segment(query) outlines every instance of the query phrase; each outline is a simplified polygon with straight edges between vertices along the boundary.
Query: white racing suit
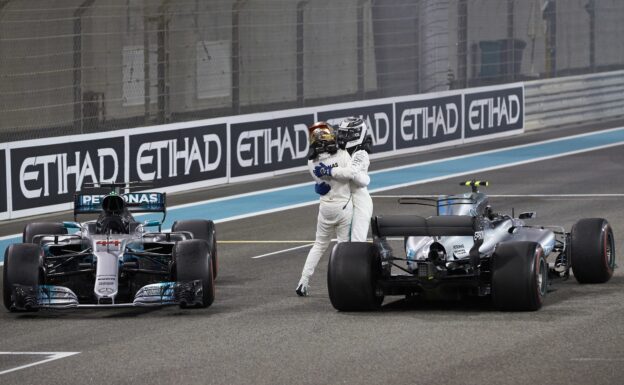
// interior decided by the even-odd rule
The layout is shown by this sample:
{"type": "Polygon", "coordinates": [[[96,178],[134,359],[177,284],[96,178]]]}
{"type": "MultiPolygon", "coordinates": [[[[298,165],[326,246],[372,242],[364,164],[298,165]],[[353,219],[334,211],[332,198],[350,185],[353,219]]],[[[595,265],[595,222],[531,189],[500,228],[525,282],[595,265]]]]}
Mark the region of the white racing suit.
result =
{"type": "Polygon", "coordinates": [[[309,170],[316,182],[329,184],[331,188],[327,194],[321,196],[320,200],[315,242],[312,248],[309,252],[303,269],[300,283],[308,284],[309,279],[313,274],[316,266],[329,245],[335,233],[338,242],[349,241],[349,234],[352,215],[353,210],[349,182],[327,177],[319,178],[314,175],[314,168],[321,163],[335,167],[349,167],[351,160],[347,151],[339,149],[335,154],[323,153],[313,160],[308,161],[309,170]]]}
{"type": "Polygon", "coordinates": [[[373,211],[373,203],[369,193],[367,187],[370,182],[370,178],[368,174],[368,170],[370,162],[368,153],[364,150],[358,150],[352,154],[350,167],[345,168],[339,167],[332,168],[332,177],[341,181],[349,180],[352,194],[353,204],[353,214],[351,228],[350,241],[357,242],[366,242],[370,223],[373,211]]]}

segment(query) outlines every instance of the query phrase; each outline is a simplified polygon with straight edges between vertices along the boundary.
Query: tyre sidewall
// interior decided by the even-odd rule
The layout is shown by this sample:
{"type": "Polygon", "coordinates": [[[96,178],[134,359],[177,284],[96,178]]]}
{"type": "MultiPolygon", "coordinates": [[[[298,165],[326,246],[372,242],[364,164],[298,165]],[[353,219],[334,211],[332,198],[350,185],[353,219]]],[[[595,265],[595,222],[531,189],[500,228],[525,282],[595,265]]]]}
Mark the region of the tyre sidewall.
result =
{"type": "Polygon", "coordinates": [[[607,251],[609,248],[613,256],[615,252],[615,245],[612,228],[606,220],[601,218],[586,218],[578,221],[573,227],[571,231],[570,254],[570,263],[576,280],[580,283],[605,283],[613,276],[615,256],[611,262],[607,251]]]}
{"type": "Polygon", "coordinates": [[[381,273],[381,267],[376,247],[372,244],[364,242],[344,242],[336,244],[330,256],[328,271],[328,289],[331,303],[339,311],[362,311],[379,309],[384,297],[376,295],[376,285],[381,273]]]}
{"type": "Polygon", "coordinates": [[[41,249],[38,245],[32,244],[25,244],[11,244],[6,250],[3,271],[3,301],[6,308],[10,310],[12,286],[16,284],[26,286],[37,286],[44,282],[41,281],[42,253],[41,249]]]}
{"type": "Polygon", "coordinates": [[[213,221],[209,220],[196,219],[196,220],[175,221],[172,227],[172,232],[181,231],[187,231],[193,234],[193,239],[203,239],[209,243],[213,267],[212,265],[213,276],[216,277],[218,273],[217,243],[216,240],[216,229],[213,221]]]}
{"type": "Polygon", "coordinates": [[[536,242],[506,242],[498,245],[494,253],[492,268],[492,299],[495,306],[500,310],[517,311],[531,311],[538,310],[543,304],[543,299],[547,285],[547,266],[542,247],[536,242]],[[540,287],[538,279],[541,273],[542,284],[540,287]]]}
{"type": "Polygon", "coordinates": [[[208,242],[201,239],[193,239],[177,242],[173,251],[173,256],[175,267],[175,275],[174,279],[178,282],[192,281],[199,280],[202,282],[202,295],[203,305],[198,307],[207,307],[211,305],[214,300],[215,293],[214,280],[212,272],[212,265],[210,252],[208,242]]]}

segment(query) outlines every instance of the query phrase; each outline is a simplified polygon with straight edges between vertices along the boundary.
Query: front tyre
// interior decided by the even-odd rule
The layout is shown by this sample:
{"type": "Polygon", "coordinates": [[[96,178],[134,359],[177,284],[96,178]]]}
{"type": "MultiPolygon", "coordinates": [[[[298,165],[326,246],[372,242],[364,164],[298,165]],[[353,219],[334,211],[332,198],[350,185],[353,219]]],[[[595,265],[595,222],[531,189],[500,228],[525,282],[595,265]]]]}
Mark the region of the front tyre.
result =
{"type": "Polygon", "coordinates": [[[537,242],[518,241],[501,243],[496,248],[493,256],[492,271],[492,299],[494,306],[500,310],[517,311],[534,311],[541,308],[548,284],[548,268],[542,248],[537,242]]]}
{"type": "Polygon", "coordinates": [[[342,311],[362,311],[379,309],[385,297],[377,292],[377,282],[381,274],[381,266],[377,250],[373,244],[365,242],[340,242],[334,248],[330,256],[328,271],[328,288],[330,300],[335,309],[342,311]]]}
{"type": "Polygon", "coordinates": [[[600,218],[586,218],[578,221],[573,227],[571,231],[570,242],[570,261],[574,276],[579,283],[605,283],[612,277],[615,266],[615,244],[613,232],[611,227],[607,220],[600,218]]]}
{"type": "Polygon", "coordinates": [[[218,269],[217,246],[215,224],[210,220],[205,220],[198,219],[194,220],[183,220],[174,222],[172,229],[173,232],[180,231],[187,231],[193,234],[193,239],[202,239],[208,242],[210,246],[210,251],[212,258],[212,269],[214,277],[217,278],[218,269]]]}
{"type": "Polygon", "coordinates": [[[34,222],[26,225],[23,231],[23,243],[33,243],[34,237],[37,235],[64,235],[68,233],[67,229],[63,225],[62,223],[52,222],[34,222]]]}
{"type": "Polygon", "coordinates": [[[23,244],[12,244],[6,249],[4,258],[3,279],[3,301],[5,308],[12,312],[23,310],[28,311],[37,311],[38,307],[36,295],[32,298],[21,298],[26,300],[20,304],[20,309],[16,308],[15,299],[13,296],[13,289],[15,285],[25,286],[30,288],[34,288],[36,293],[38,286],[42,283],[41,278],[41,274],[42,258],[41,249],[38,245],[27,243],[23,244]]]}
{"type": "Polygon", "coordinates": [[[196,303],[189,305],[183,297],[180,303],[181,308],[187,307],[204,308],[209,306],[214,302],[215,294],[214,277],[212,271],[212,265],[209,245],[205,240],[199,239],[183,240],[176,243],[173,249],[173,258],[175,266],[175,271],[174,278],[176,282],[187,282],[199,280],[202,284],[201,297],[201,304],[196,303]]]}

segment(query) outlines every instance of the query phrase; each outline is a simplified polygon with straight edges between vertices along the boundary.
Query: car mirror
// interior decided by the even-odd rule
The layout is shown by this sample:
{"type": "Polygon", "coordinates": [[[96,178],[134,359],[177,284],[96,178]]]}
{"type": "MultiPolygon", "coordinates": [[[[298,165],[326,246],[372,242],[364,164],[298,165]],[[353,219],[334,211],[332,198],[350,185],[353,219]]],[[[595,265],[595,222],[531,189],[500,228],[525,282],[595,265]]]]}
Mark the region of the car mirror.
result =
{"type": "Polygon", "coordinates": [[[64,228],[69,229],[80,229],[82,228],[80,224],[76,222],[66,221],[64,221],[63,224],[64,228]]]}
{"type": "Polygon", "coordinates": [[[522,212],[524,213],[520,213],[518,218],[521,219],[533,219],[537,217],[536,212],[522,212]]]}
{"type": "Polygon", "coordinates": [[[145,227],[160,226],[161,224],[161,222],[157,220],[146,220],[141,224],[145,227]]]}

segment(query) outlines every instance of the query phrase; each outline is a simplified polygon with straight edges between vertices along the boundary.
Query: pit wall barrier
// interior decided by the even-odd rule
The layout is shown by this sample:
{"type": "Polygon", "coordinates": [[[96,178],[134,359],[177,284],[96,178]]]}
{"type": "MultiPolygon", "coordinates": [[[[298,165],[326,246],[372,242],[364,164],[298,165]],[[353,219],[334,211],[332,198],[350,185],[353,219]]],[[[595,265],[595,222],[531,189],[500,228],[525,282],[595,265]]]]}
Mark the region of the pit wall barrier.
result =
{"type": "Polygon", "coordinates": [[[589,123],[604,120],[612,120],[624,117],[624,71],[614,71],[587,75],[573,76],[524,82],[526,97],[526,111],[525,130],[531,130],[583,123],[589,123]]]}

